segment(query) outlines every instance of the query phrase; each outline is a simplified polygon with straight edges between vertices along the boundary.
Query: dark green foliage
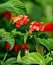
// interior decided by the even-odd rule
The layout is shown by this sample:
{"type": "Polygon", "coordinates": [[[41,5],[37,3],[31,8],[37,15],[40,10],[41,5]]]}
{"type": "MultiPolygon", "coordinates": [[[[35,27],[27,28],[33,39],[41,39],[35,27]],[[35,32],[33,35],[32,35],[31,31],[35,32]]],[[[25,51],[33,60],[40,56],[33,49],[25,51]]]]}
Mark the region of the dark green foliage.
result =
{"type": "Polygon", "coordinates": [[[43,39],[48,39],[48,35],[44,33],[43,33],[38,36],[42,39],[45,38],[43,39]]]}

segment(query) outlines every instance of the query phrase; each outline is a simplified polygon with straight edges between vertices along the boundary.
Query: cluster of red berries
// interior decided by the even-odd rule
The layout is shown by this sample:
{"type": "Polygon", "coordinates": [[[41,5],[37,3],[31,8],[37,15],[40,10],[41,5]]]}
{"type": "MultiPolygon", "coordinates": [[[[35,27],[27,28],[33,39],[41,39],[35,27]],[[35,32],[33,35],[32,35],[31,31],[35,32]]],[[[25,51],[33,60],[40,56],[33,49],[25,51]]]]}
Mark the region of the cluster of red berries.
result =
{"type": "Polygon", "coordinates": [[[16,27],[20,28],[21,26],[28,23],[29,21],[29,20],[28,16],[24,15],[20,15],[12,17],[13,22],[12,23],[16,25],[16,27]]]}
{"type": "MultiPolygon", "coordinates": [[[[13,49],[12,50],[16,52],[20,51],[19,50],[19,48],[18,44],[15,43],[13,49]]],[[[27,50],[28,48],[27,44],[24,44],[24,42],[21,46],[22,51],[23,50],[27,50]]],[[[10,45],[7,41],[5,44],[5,50],[9,51],[8,50],[10,49],[10,45]]]]}
{"type": "Polygon", "coordinates": [[[43,31],[44,29],[44,23],[43,22],[39,22],[35,21],[30,24],[30,28],[29,33],[32,33],[34,31],[43,31]]]}
{"type": "Polygon", "coordinates": [[[11,19],[11,13],[8,11],[6,11],[2,14],[3,16],[4,17],[9,20],[11,19]]]}

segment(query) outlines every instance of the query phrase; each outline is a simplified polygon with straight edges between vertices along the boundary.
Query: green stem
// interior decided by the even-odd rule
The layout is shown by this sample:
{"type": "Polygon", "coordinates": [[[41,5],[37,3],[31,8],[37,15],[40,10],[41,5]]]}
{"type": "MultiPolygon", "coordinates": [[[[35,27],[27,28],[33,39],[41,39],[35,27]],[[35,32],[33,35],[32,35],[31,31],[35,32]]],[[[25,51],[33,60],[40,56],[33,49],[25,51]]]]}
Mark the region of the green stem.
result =
{"type": "Polygon", "coordinates": [[[8,53],[6,52],[4,57],[3,60],[4,62],[6,58],[8,53]]]}
{"type": "Polygon", "coordinates": [[[52,57],[51,65],[53,65],[53,59],[52,57]]]}
{"type": "Polygon", "coordinates": [[[51,56],[52,58],[51,65],[53,65],[53,51],[51,51],[51,56]]]}

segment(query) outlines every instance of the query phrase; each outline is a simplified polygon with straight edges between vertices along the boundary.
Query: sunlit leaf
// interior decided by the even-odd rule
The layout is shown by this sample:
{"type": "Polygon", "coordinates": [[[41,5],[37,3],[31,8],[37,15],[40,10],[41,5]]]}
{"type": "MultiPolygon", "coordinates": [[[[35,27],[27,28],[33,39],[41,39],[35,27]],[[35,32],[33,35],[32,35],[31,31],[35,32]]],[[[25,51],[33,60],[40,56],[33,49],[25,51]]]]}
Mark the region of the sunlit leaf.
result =
{"type": "Polygon", "coordinates": [[[30,64],[36,64],[45,65],[45,61],[43,57],[42,55],[41,57],[41,54],[37,52],[32,52],[34,53],[29,53],[29,54],[23,57],[22,56],[23,63],[30,64]]]}
{"type": "Polygon", "coordinates": [[[0,13],[7,11],[9,11],[16,14],[23,14],[27,11],[26,10],[23,4],[21,4],[23,3],[18,0],[10,0],[2,4],[0,4],[0,13]]]}
{"type": "Polygon", "coordinates": [[[46,40],[47,39],[43,39],[37,38],[37,41],[48,49],[49,51],[53,49],[53,38],[49,38],[46,40]]]}

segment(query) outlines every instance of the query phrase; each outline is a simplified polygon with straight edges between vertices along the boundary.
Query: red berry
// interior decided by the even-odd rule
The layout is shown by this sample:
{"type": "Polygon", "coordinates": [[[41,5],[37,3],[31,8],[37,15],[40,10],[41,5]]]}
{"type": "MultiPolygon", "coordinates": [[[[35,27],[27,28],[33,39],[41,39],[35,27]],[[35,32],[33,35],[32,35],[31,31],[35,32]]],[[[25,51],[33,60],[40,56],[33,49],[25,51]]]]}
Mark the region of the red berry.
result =
{"type": "Polygon", "coordinates": [[[8,11],[7,11],[3,13],[3,16],[8,19],[12,18],[11,17],[11,13],[8,11]]]}
{"type": "Polygon", "coordinates": [[[10,49],[10,45],[7,41],[5,44],[5,50],[9,50],[10,49]]]}
{"type": "Polygon", "coordinates": [[[27,44],[22,44],[21,47],[22,50],[27,50],[28,48],[27,44]]]}
{"type": "Polygon", "coordinates": [[[14,44],[13,51],[18,52],[19,48],[17,44],[14,44]]]}
{"type": "Polygon", "coordinates": [[[49,32],[53,32],[53,23],[47,23],[45,26],[44,31],[49,32]]]}

